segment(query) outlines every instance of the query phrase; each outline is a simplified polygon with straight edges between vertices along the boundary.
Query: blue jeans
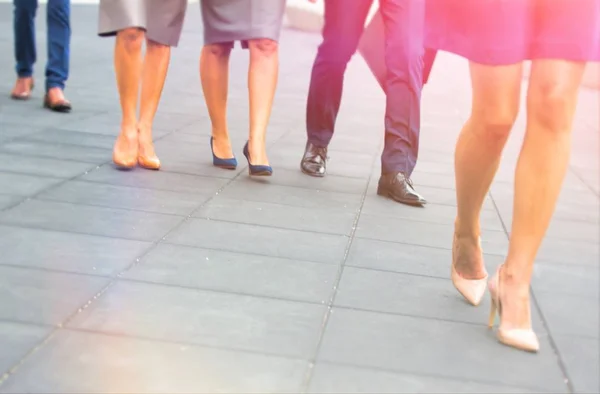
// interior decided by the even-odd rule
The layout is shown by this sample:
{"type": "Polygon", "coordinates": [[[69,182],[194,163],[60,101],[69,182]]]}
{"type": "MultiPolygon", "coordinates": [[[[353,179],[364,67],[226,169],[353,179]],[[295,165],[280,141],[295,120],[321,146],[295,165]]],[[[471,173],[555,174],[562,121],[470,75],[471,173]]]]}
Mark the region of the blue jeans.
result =
{"type": "MultiPolygon", "coordinates": [[[[380,8],[385,30],[385,61],[387,72],[382,85],[386,94],[385,137],[385,144],[381,159],[383,174],[402,172],[409,178],[416,164],[419,143],[421,90],[423,86],[423,73],[425,4],[423,0],[380,0],[380,8]]],[[[344,75],[347,64],[356,51],[364,29],[365,22],[373,0],[352,0],[349,7],[350,0],[325,0],[325,8],[323,38],[313,66],[307,104],[307,112],[306,116],[308,141],[318,147],[327,147],[333,135],[335,123],[341,101],[344,75]]]]}
{"type": "MultiPolygon", "coordinates": [[[[55,87],[64,89],[69,70],[69,48],[71,32],[70,23],[70,0],[48,0],[47,9],[47,25],[48,59],[45,75],[46,79],[46,90],[55,87]]],[[[13,0],[14,8],[14,17],[13,22],[14,30],[16,69],[18,77],[31,77],[33,73],[33,66],[36,60],[35,26],[34,21],[38,5],[38,0],[13,0]]]]}

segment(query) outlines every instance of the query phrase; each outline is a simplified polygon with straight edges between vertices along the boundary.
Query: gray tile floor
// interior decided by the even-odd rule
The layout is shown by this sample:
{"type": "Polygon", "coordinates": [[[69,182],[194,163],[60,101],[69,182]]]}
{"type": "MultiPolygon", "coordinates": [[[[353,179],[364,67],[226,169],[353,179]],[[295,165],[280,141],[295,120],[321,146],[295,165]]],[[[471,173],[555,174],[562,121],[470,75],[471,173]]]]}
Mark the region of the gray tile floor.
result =
{"type": "MultiPolygon", "coordinates": [[[[155,127],[156,147],[165,167],[160,171],[117,172],[110,163],[112,142],[119,129],[119,110],[112,68],[112,40],[95,37],[96,6],[73,6],[72,72],[67,92],[76,109],[69,116],[42,111],[39,89],[30,102],[15,103],[6,96],[13,83],[11,5],[0,5],[0,71],[0,226],[0,392],[173,392],[495,392],[598,392],[599,388],[599,145],[598,92],[582,90],[575,128],[573,161],[556,214],[535,267],[533,321],[543,347],[537,356],[500,346],[486,328],[487,302],[477,309],[466,305],[455,292],[448,278],[455,201],[452,156],[455,137],[467,114],[470,99],[466,63],[460,59],[442,54],[423,96],[422,151],[413,181],[431,203],[426,209],[410,209],[375,196],[382,136],[384,96],[358,56],[349,67],[338,131],[331,146],[330,176],[316,180],[302,175],[297,169],[304,142],[304,101],[318,37],[287,30],[282,35],[280,83],[269,134],[269,155],[276,172],[271,180],[249,180],[245,166],[230,172],[211,167],[208,140],[210,126],[197,75],[198,54],[202,39],[198,5],[191,6],[181,45],[175,52],[155,127]]],[[[525,121],[521,115],[481,217],[489,271],[503,261],[511,217],[513,171],[525,121]]],[[[236,50],[232,58],[229,121],[238,159],[247,134],[246,52],[236,50]]],[[[45,46],[44,9],[39,10],[37,84],[42,87],[45,46]]]]}

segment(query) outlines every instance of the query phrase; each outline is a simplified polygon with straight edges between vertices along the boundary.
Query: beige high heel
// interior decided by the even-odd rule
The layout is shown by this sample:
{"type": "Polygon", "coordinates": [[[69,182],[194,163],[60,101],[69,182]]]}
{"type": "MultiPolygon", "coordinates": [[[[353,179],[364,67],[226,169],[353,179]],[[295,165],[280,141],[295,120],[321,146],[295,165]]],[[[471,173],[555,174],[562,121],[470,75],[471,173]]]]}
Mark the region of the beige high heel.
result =
{"type": "Polygon", "coordinates": [[[500,319],[500,323],[497,332],[497,337],[499,341],[505,345],[521,350],[531,352],[538,352],[540,346],[538,338],[532,329],[502,329],[502,307],[500,295],[500,273],[502,266],[500,266],[497,271],[494,277],[491,279],[488,287],[491,295],[491,310],[488,325],[490,329],[494,327],[496,314],[497,313],[500,319]]]}
{"type": "MultiPolygon", "coordinates": [[[[480,303],[484,295],[486,290],[488,277],[487,273],[482,279],[465,279],[457,272],[455,266],[458,253],[458,244],[456,234],[454,237],[452,253],[451,280],[458,292],[470,303],[474,306],[478,306],[480,303]]],[[[479,244],[480,240],[478,240],[479,244]]]]}

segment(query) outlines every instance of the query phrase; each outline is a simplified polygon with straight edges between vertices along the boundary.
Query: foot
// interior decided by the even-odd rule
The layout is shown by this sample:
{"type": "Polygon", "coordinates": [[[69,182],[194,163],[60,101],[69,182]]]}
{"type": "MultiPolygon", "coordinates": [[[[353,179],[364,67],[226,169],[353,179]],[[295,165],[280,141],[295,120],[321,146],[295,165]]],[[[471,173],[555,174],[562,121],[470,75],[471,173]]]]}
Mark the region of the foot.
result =
{"type": "Polygon", "coordinates": [[[142,167],[147,169],[158,170],[160,167],[160,161],[156,154],[154,149],[151,130],[145,130],[139,127],[138,132],[138,164],[142,167]]]}
{"type": "Polygon", "coordinates": [[[11,98],[18,100],[28,100],[31,96],[31,92],[33,89],[34,83],[32,77],[22,77],[18,78],[12,91],[11,92],[11,98]]]}
{"type": "Polygon", "coordinates": [[[122,127],[121,132],[117,138],[113,150],[113,161],[118,168],[125,169],[131,169],[137,164],[138,158],[139,141],[138,140],[138,132],[135,126],[131,127],[122,127]]]}
{"type": "Polygon", "coordinates": [[[304,155],[301,161],[301,168],[302,172],[308,175],[316,177],[321,177],[325,176],[326,172],[327,148],[323,148],[317,147],[311,143],[307,142],[305,150],[304,155]]]}
{"type": "Polygon", "coordinates": [[[258,142],[254,141],[248,141],[248,150],[251,163],[254,166],[270,166],[269,161],[267,156],[265,143],[262,141],[258,142]]]}
{"type": "Polygon", "coordinates": [[[71,104],[65,97],[62,89],[58,87],[53,87],[48,90],[44,98],[44,107],[50,109],[51,111],[65,113],[70,112],[72,108],[71,104]]]}
{"type": "Polygon", "coordinates": [[[475,280],[485,279],[487,276],[487,272],[485,268],[482,249],[479,236],[462,236],[455,232],[453,243],[453,264],[456,271],[462,279],[475,280]]]}
{"type": "Polygon", "coordinates": [[[500,319],[500,324],[497,333],[497,337],[500,342],[506,345],[522,350],[532,352],[537,352],[540,346],[539,341],[535,333],[532,329],[530,309],[529,292],[529,280],[518,279],[507,270],[503,264],[498,270],[497,274],[490,280],[489,287],[493,302],[493,307],[490,315],[489,328],[493,327],[495,318],[495,313],[498,312],[500,319]]]}
{"type": "Polygon", "coordinates": [[[531,330],[530,300],[529,293],[529,283],[522,283],[508,273],[504,265],[504,269],[500,270],[500,280],[501,286],[500,301],[502,306],[501,329],[506,331],[513,330],[531,330]]]}
{"type": "Polygon", "coordinates": [[[217,157],[223,159],[229,159],[234,157],[234,155],[231,144],[229,136],[227,134],[217,133],[212,133],[212,144],[213,154],[217,157]]]}
{"type": "Polygon", "coordinates": [[[409,178],[402,173],[400,171],[399,173],[382,175],[379,181],[377,194],[401,203],[413,206],[422,206],[426,204],[426,200],[416,192],[409,178]]]}

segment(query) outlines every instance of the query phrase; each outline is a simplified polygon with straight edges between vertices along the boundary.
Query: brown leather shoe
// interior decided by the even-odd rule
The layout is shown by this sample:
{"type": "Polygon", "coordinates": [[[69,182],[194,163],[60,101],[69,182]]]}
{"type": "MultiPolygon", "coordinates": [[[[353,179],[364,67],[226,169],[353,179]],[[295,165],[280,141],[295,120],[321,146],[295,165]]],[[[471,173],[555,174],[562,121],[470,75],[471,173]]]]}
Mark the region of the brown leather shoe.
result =
{"type": "Polygon", "coordinates": [[[398,173],[394,174],[390,174],[382,175],[379,181],[377,192],[377,194],[401,203],[414,206],[423,206],[426,204],[426,200],[416,192],[410,179],[402,173],[398,173]]]}
{"type": "Polygon", "coordinates": [[[27,100],[31,97],[31,93],[34,87],[34,82],[32,77],[25,77],[23,78],[18,78],[12,91],[10,97],[15,100],[27,100]]]}

